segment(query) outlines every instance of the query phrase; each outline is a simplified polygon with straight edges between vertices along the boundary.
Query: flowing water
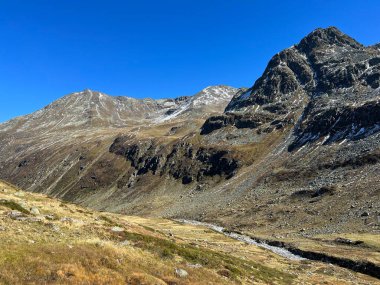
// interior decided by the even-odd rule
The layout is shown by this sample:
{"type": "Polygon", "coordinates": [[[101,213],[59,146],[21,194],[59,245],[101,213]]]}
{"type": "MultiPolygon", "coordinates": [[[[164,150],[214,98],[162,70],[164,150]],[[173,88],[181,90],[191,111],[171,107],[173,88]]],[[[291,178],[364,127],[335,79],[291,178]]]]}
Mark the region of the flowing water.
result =
{"type": "Polygon", "coordinates": [[[261,241],[256,240],[248,236],[241,234],[233,232],[228,232],[223,227],[207,223],[191,220],[175,220],[181,222],[187,224],[199,226],[203,226],[225,235],[236,240],[238,240],[248,244],[251,244],[271,251],[276,254],[286,258],[290,260],[297,260],[295,261],[305,260],[305,258],[294,254],[284,248],[275,246],[269,245],[261,241]]]}

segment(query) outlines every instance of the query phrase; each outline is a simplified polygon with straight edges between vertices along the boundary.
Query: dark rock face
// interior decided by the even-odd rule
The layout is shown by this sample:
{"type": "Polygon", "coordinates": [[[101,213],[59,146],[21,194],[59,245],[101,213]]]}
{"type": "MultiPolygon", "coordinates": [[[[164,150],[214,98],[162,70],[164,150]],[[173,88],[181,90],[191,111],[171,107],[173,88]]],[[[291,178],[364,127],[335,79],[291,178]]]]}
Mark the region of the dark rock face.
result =
{"type": "Polygon", "coordinates": [[[159,153],[162,151],[162,147],[156,147],[153,141],[145,141],[138,143],[129,144],[129,137],[118,137],[110,147],[109,151],[118,155],[124,156],[127,160],[131,162],[131,166],[137,170],[137,175],[147,174],[150,170],[154,175],[160,166],[160,161],[163,155],[159,153]]]}
{"type": "Polygon", "coordinates": [[[137,171],[137,175],[142,175],[150,172],[154,175],[157,174],[161,176],[167,174],[176,179],[181,180],[183,184],[188,184],[194,181],[202,181],[208,177],[219,176],[227,179],[232,177],[240,166],[238,162],[229,151],[219,150],[212,148],[196,147],[186,142],[181,142],[164,147],[158,146],[156,142],[150,141],[136,143],[130,142],[128,137],[118,137],[114,142],[108,151],[125,157],[137,171]]]}
{"type": "Polygon", "coordinates": [[[311,114],[307,114],[307,118],[311,118],[308,120],[301,121],[301,123],[296,131],[296,138],[289,147],[290,151],[305,144],[307,142],[312,142],[317,140],[321,137],[325,137],[323,144],[327,144],[331,142],[346,139],[356,140],[380,130],[380,103],[377,101],[370,101],[372,102],[367,102],[360,106],[345,106],[332,108],[322,112],[318,108],[317,111],[311,106],[307,111],[313,112],[311,114]]]}
{"type": "Polygon", "coordinates": [[[307,143],[317,141],[324,136],[324,144],[346,139],[358,139],[372,134],[380,130],[379,100],[380,92],[380,51],[377,46],[365,47],[333,27],[325,29],[317,29],[300,41],[300,43],[277,54],[271,59],[263,74],[250,89],[236,94],[225,110],[225,117],[212,117],[207,120],[202,129],[202,134],[208,134],[217,129],[230,125],[237,127],[236,116],[240,116],[252,122],[252,124],[245,122],[242,127],[253,127],[257,122],[257,117],[271,113],[273,120],[284,120],[284,114],[303,113],[294,130],[295,138],[289,147],[290,151],[307,143]]]}
{"type": "Polygon", "coordinates": [[[235,174],[239,166],[239,164],[237,160],[233,158],[229,152],[224,150],[218,150],[211,148],[196,148],[187,143],[180,143],[173,146],[171,153],[167,157],[166,163],[163,168],[162,173],[168,172],[172,176],[177,179],[182,179],[183,182],[197,181],[201,181],[205,179],[205,177],[222,176],[228,179],[235,174]]]}
{"type": "Polygon", "coordinates": [[[247,128],[254,129],[260,126],[265,123],[270,122],[274,120],[275,116],[271,114],[258,114],[254,116],[239,114],[227,113],[219,116],[215,116],[208,118],[202,127],[201,132],[202,135],[208,134],[216,130],[224,127],[230,125],[234,126],[239,129],[242,128],[247,128]]]}
{"type": "Polygon", "coordinates": [[[20,162],[18,166],[18,167],[22,167],[28,165],[29,161],[28,160],[24,160],[20,162]]]}

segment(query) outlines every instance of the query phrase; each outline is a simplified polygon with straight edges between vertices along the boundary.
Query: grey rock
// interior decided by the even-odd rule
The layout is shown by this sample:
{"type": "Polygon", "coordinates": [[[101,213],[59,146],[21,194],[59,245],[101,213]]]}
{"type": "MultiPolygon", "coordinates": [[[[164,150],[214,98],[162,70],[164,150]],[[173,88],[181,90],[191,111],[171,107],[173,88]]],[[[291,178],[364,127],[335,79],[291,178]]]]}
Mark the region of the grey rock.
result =
{"type": "Polygon", "coordinates": [[[30,209],[30,213],[34,215],[40,215],[40,212],[38,208],[37,207],[33,207],[30,209]]]}
{"type": "Polygon", "coordinates": [[[58,218],[56,216],[52,214],[49,214],[44,216],[47,220],[55,220],[58,218]]]}
{"type": "Polygon", "coordinates": [[[20,197],[24,197],[25,195],[25,193],[21,191],[17,191],[19,192],[14,193],[14,196],[20,197]]]}
{"type": "Polygon", "coordinates": [[[46,226],[47,226],[53,230],[55,232],[60,232],[61,229],[60,228],[57,224],[51,223],[47,223],[46,226]]]}
{"type": "Polygon", "coordinates": [[[202,268],[203,266],[202,265],[197,263],[198,264],[193,264],[187,263],[186,266],[190,268],[202,268]]]}
{"type": "Polygon", "coordinates": [[[179,278],[184,278],[188,277],[188,272],[186,270],[178,268],[176,268],[175,271],[176,276],[181,277],[179,278]]]}
{"type": "Polygon", "coordinates": [[[22,212],[15,210],[13,210],[9,212],[8,215],[11,219],[16,219],[14,220],[19,219],[25,217],[25,214],[21,213],[22,212]]]}
{"type": "Polygon", "coordinates": [[[202,127],[202,133],[207,134],[224,127],[229,126],[254,129],[258,132],[270,132],[296,122],[298,118],[291,115],[298,111],[303,110],[303,114],[295,128],[295,136],[288,150],[293,150],[306,144],[317,141],[321,138],[325,138],[322,144],[327,144],[345,139],[354,140],[368,136],[380,131],[380,103],[378,99],[380,92],[380,52],[375,50],[371,47],[365,47],[334,27],[330,27],[326,29],[317,29],[300,41],[300,43],[273,56],[263,74],[250,89],[240,91],[233,98],[222,115],[209,118],[202,127]]]}
{"type": "Polygon", "coordinates": [[[203,180],[207,177],[220,176],[227,178],[231,178],[236,172],[240,165],[237,160],[229,156],[230,152],[223,150],[222,151],[212,147],[198,147],[194,146],[190,143],[180,141],[172,146],[164,152],[161,146],[154,141],[150,140],[131,144],[128,134],[116,138],[110,148],[110,152],[115,154],[124,156],[132,165],[137,171],[137,175],[142,175],[151,172],[154,174],[158,173],[162,174],[166,173],[176,179],[181,180],[182,184],[189,184],[195,181],[199,182],[203,180]]]}
{"type": "Polygon", "coordinates": [[[78,219],[76,219],[69,217],[64,217],[59,220],[63,223],[74,224],[83,224],[83,221],[78,219]]]}
{"type": "Polygon", "coordinates": [[[123,246],[127,246],[131,245],[130,241],[126,240],[125,240],[119,244],[123,246]]]}
{"type": "Polygon", "coordinates": [[[122,232],[125,230],[121,227],[115,226],[111,228],[111,231],[114,232],[122,232]]]}
{"type": "Polygon", "coordinates": [[[44,221],[44,217],[42,216],[37,216],[35,217],[28,217],[27,220],[31,222],[35,222],[42,223],[44,221]]]}
{"type": "Polygon", "coordinates": [[[52,230],[56,232],[60,232],[60,227],[58,225],[54,224],[52,226],[52,230]]]}

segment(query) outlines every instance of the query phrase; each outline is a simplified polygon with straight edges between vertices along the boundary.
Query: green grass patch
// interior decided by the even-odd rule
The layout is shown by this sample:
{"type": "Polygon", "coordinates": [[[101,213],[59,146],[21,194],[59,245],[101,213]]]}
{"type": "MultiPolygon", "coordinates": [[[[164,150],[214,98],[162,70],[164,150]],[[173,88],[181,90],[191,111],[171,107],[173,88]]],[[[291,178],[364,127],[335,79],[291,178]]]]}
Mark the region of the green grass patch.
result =
{"type": "Polygon", "coordinates": [[[196,264],[197,263],[209,268],[218,270],[223,269],[228,269],[231,273],[231,279],[240,281],[246,279],[253,277],[256,279],[262,280],[268,284],[291,284],[294,278],[294,276],[257,263],[250,260],[246,260],[226,254],[203,248],[197,248],[197,247],[185,244],[178,244],[172,241],[150,236],[138,234],[139,233],[124,232],[126,239],[133,242],[135,246],[154,253],[163,258],[171,258],[176,255],[181,257],[190,263],[196,264]]]}
{"type": "Polygon", "coordinates": [[[156,230],[148,226],[142,225],[140,224],[138,225],[142,227],[146,230],[154,233],[155,231],[156,233],[156,230]]]}
{"type": "Polygon", "coordinates": [[[110,218],[106,216],[102,215],[98,217],[100,218],[99,219],[103,220],[105,222],[110,226],[119,226],[119,224],[114,221],[110,218]]]}

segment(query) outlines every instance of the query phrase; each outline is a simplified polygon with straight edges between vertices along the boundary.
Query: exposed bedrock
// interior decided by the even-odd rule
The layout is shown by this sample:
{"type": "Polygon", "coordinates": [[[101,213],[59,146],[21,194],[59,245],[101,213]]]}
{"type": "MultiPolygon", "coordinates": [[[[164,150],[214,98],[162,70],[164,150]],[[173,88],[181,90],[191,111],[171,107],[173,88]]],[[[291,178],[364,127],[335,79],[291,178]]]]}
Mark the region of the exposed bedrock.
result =
{"type": "Polygon", "coordinates": [[[194,181],[202,181],[209,177],[219,176],[228,179],[232,177],[240,166],[238,160],[234,158],[233,152],[226,150],[219,150],[215,148],[208,148],[193,145],[187,142],[178,142],[174,144],[163,146],[152,140],[136,142],[131,141],[126,137],[118,137],[110,147],[110,152],[125,157],[137,171],[137,175],[142,175],[150,172],[154,175],[168,175],[176,179],[181,180],[183,184],[188,184],[194,181]]]}

